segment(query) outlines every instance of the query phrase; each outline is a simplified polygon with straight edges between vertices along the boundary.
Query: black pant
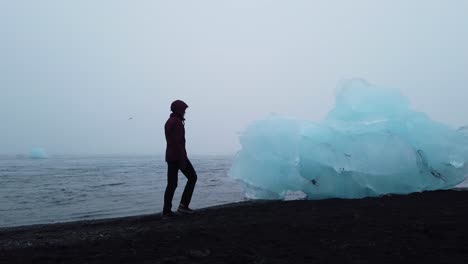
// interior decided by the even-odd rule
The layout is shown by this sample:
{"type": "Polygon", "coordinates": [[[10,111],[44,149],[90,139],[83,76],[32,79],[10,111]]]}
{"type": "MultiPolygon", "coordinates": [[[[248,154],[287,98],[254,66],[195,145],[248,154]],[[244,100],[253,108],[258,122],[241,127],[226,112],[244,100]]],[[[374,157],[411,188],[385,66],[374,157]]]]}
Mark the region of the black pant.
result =
{"type": "MultiPolygon", "coordinates": [[[[178,162],[168,162],[167,181],[167,185],[164,197],[164,207],[163,212],[167,212],[171,211],[172,206],[172,202],[175,190],[176,190],[178,181],[178,172],[180,169],[178,162]]],[[[181,202],[184,206],[188,207],[190,203],[195,186],[197,179],[197,175],[190,161],[187,160],[185,168],[181,170],[188,180],[183,193],[182,197],[181,202]]]]}

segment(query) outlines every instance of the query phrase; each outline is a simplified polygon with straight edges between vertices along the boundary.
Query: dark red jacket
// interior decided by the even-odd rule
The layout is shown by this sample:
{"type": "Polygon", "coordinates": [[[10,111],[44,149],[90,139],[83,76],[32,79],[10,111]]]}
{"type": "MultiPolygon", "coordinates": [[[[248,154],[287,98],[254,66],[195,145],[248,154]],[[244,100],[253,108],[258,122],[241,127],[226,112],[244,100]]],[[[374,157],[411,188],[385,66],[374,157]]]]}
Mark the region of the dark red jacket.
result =
{"type": "Polygon", "coordinates": [[[167,121],[165,125],[165,134],[167,146],[166,147],[166,156],[165,158],[166,162],[178,162],[187,160],[187,154],[185,146],[186,144],[185,135],[184,120],[185,122],[184,115],[185,111],[188,106],[182,101],[178,100],[173,102],[171,106],[172,113],[167,121]]]}

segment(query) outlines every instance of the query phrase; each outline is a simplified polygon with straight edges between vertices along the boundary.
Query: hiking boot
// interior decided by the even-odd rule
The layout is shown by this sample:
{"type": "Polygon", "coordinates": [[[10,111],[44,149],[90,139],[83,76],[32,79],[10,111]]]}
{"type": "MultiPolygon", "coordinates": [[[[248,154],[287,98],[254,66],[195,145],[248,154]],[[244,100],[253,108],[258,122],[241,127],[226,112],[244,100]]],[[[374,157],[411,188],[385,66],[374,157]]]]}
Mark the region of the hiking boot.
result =
{"type": "Polygon", "coordinates": [[[177,212],[183,214],[193,214],[196,212],[188,207],[182,205],[181,204],[178,208],[177,212]]]}
{"type": "Polygon", "coordinates": [[[168,218],[172,218],[178,216],[177,214],[171,211],[167,212],[163,212],[162,214],[162,218],[166,219],[168,218]]]}

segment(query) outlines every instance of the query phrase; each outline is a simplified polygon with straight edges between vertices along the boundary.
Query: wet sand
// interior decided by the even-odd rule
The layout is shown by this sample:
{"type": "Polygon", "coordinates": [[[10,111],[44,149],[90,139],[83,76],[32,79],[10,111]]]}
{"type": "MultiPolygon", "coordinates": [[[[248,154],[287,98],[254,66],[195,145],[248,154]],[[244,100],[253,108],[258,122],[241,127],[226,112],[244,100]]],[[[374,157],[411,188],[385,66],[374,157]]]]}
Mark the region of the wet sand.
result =
{"type": "Polygon", "coordinates": [[[401,263],[468,263],[468,191],[452,190],[420,193],[403,196],[390,196],[352,200],[335,199],[316,201],[266,202],[248,202],[199,210],[197,215],[179,217],[172,219],[163,219],[157,214],[152,215],[48,225],[0,229],[0,263],[235,263],[401,263]]]}

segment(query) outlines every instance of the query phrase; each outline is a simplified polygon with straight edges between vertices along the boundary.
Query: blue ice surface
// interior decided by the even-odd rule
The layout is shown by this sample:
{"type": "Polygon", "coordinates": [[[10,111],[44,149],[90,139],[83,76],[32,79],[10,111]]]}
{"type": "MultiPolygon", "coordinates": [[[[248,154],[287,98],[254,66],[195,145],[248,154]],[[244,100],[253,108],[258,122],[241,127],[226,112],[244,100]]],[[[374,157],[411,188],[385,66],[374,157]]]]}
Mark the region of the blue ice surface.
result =
{"type": "Polygon", "coordinates": [[[407,99],[396,90],[378,88],[360,79],[345,80],[340,84],[336,98],[336,106],[328,114],[325,119],[319,122],[306,121],[274,116],[251,123],[240,137],[241,149],[237,154],[230,172],[231,177],[244,183],[244,190],[247,197],[255,199],[286,199],[290,195],[305,199],[346,198],[356,198],[371,197],[389,194],[404,194],[429,190],[449,189],[464,181],[468,174],[468,128],[455,129],[443,124],[431,120],[426,114],[412,110],[407,99]]]}
{"type": "Polygon", "coordinates": [[[43,148],[33,148],[30,153],[29,158],[34,159],[47,159],[48,157],[47,153],[46,152],[43,148]]]}

